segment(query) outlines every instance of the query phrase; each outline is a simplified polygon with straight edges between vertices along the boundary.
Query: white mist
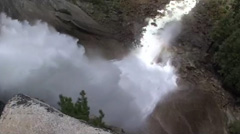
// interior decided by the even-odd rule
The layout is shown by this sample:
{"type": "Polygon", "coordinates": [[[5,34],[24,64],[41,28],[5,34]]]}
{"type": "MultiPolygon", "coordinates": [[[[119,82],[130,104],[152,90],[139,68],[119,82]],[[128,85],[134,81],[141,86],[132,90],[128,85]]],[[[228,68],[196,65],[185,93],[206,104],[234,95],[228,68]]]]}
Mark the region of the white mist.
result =
{"type": "Polygon", "coordinates": [[[109,61],[99,58],[90,60],[84,54],[85,51],[83,46],[78,47],[78,40],[64,34],[59,33],[45,23],[39,21],[35,25],[31,25],[27,22],[20,22],[7,17],[3,13],[0,18],[0,96],[7,99],[14,94],[21,93],[36,97],[56,106],[59,99],[59,93],[76,99],[79,95],[80,90],[86,90],[92,114],[97,114],[98,110],[102,109],[106,115],[105,119],[107,123],[128,129],[133,129],[140,125],[144,120],[152,111],[162,96],[176,89],[176,75],[174,69],[171,65],[171,53],[169,53],[167,47],[179,32],[181,26],[179,22],[172,23],[166,26],[167,22],[179,21],[183,15],[188,13],[196,4],[196,0],[187,0],[177,2],[170,2],[166,9],[158,12],[164,13],[162,17],[158,16],[154,19],[149,19],[149,25],[144,28],[147,32],[144,32],[141,41],[142,47],[137,49],[120,61],[109,61]],[[154,21],[158,26],[150,25],[154,21]],[[172,10],[171,14],[168,10],[172,10]],[[160,57],[161,61],[157,61],[160,57]]]}

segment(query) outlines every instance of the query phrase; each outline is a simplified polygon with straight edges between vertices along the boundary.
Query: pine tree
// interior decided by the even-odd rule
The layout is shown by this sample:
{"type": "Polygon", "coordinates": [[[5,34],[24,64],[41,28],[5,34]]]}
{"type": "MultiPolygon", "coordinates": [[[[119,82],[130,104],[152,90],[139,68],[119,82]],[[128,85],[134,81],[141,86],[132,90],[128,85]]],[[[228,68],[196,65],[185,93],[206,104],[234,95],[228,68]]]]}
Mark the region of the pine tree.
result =
{"type": "Polygon", "coordinates": [[[67,114],[71,116],[74,116],[74,104],[72,103],[72,99],[67,97],[65,97],[61,95],[58,97],[60,98],[60,102],[57,104],[61,107],[61,111],[65,114],[67,114]]]}
{"type": "Polygon", "coordinates": [[[105,123],[103,121],[104,116],[105,116],[102,110],[99,110],[99,117],[93,118],[95,119],[91,119],[89,118],[90,112],[90,107],[88,105],[88,101],[86,96],[86,92],[84,90],[80,92],[80,96],[77,100],[76,103],[73,103],[71,98],[67,97],[66,97],[62,95],[59,96],[60,100],[60,102],[58,103],[60,107],[60,110],[65,114],[80,120],[83,120],[97,127],[106,128],[105,125],[105,123]]]}
{"type": "Polygon", "coordinates": [[[104,122],[103,121],[104,116],[105,116],[102,110],[99,110],[99,116],[91,120],[91,124],[92,124],[97,127],[105,128],[106,127],[104,122]]]}
{"type": "Polygon", "coordinates": [[[219,72],[223,77],[223,81],[225,86],[231,89],[232,89],[233,92],[237,94],[240,94],[240,37],[240,29],[237,29],[236,31],[231,34],[221,46],[219,50],[216,54],[215,57],[215,61],[219,64],[220,68],[219,72]]]}
{"type": "Polygon", "coordinates": [[[60,102],[58,103],[61,109],[60,109],[63,113],[73,117],[79,119],[87,121],[89,121],[90,108],[88,107],[88,103],[85,91],[81,91],[80,94],[81,97],[79,98],[78,99],[76,103],[73,103],[71,98],[60,95],[59,98],[60,98],[60,102]]]}
{"type": "Polygon", "coordinates": [[[232,6],[232,10],[228,13],[228,15],[221,20],[219,22],[214,29],[212,35],[212,37],[215,43],[214,44],[214,49],[215,53],[214,60],[215,63],[218,67],[218,71],[219,73],[222,77],[223,83],[226,88],[231,90],[231,91],[237,95],[240,95],[240,37],[240,11],[239,6],[240,8],[240,4],[239,0],[235,0],[232,6]]]}
{"type": "Polygon", "coordinates": [[[87,121],[89,121],[90,108],[89,108],[87,99],[85,91],[84,90],[80,92],[80,94],[81,98],[78,98],[77,103],[76,101],[75,106],[76,118],[81,119],[87,121]]]}

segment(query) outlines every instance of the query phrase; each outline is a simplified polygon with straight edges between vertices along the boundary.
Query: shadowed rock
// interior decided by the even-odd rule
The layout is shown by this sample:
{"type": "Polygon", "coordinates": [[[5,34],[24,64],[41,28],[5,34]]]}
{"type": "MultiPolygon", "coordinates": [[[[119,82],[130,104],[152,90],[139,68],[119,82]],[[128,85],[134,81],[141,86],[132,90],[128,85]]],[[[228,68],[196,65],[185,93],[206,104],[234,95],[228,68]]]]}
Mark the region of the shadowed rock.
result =
{"type": "Polygon", "coordinates": [[[36,99],[31,98],[27,96],[21,95],[17,95],[11,99],[6,105],[0,120],[0,133],[3,134],[112,134],[108,132],[101,129],[95,128],[85,123],[73,118],[63,114],[54,108],[36,99]]]}
{"type": "MultiPolygon", "coordinates": [[[[0,12],[5,12],[9,16],[15,19],[22,20],[27,20],[33,22],[37,20],[41,20],[51,25],[55,28],[60,32],[66,33],[76,37],[79,39],[81,44],[90,49],[97,50],[101,49],[106,56],[115,56],[123,52],[122,44],[117,38],[114,33],[101,26],[89,16],[78,6],[66,0],[0,0],[0,12]],[[118,50],[113,53],[111,50],[118,50]]],[[[96,51],[92,52],[95,53],[96,51]]]]}
{"type": "Polygon", "coordinates": [[[1,101],[0,102],[0,115],[1,115],[3,110],[5,106],[5,103],[1,101]]]}
{"type": "Polygon", "coordinates": [[[83,11],[77,6],[65,0],[40,0],[42,1],[36,0],[20,0],[22,1],[16,0],[1,0],[0,3],[0,7],[1,11],[5,12],[10,16],[17,19],[23,20],[27,20],[32,21],[40,19],[49,23],[57,28],[68,31],[69,30],[79,30],[80,32],[84,32],[92,34],[106,35],[109,34],[106,29],[104,29],[90,17],[83,11]]]}
{"type": "Polygon", "coordinates": [[[214,101],[211,96],[199,90],[180,90],[176,92],[171,94],[170,94],[162,101],[157,105],[154,111],[150,116],[148,120],[149,132],[151,134],[225,134],[225,126],[223,120],[222,114],[217,105],[214,101]]]}

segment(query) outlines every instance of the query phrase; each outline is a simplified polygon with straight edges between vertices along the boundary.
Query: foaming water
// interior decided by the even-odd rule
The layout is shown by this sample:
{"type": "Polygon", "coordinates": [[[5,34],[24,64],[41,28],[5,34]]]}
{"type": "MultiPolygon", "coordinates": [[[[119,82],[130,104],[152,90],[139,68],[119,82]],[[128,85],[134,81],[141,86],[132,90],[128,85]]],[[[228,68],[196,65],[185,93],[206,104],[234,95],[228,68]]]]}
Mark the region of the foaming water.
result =
{"type": "Polygon", "coordinates": [[[163,56],[164,60],[169,60],[169,54],[165,53],[164,52],[166,47],[170,45],[172,40],[180,33],[181,29],[181,24],[180,22],[183,16],[189,13],[195,6],[197,2],[196,0],[180,0],[178,1],[170,1],[170,3],[166,5],[165,9],[159,10],[158,9],[159,14],[155,18],[151,19],[148,20],[148,24],[147,26],[142,29],[144,29],[143,36],[141,39],[142,48],[139,49],[137,54],[139,58],[143,60],[146,64],[151,64],[156,63],[156,59],[162,51],[165,54],[159,56],[163,56]]]}
{"type": "Polygon", "coordinates": [[[92,113],[97,113],[100,108],[106,113],[106,122],[129,129],[140,125],[141,121],[149,114],[153,104],[159,97],[159,96],[173,88],[172,82],[167,81],[175,76],[174,72],[163,69],[153,68],[149,69],[147,65],[140,59],[134,55],[130,55],[120,61],[108,61],[100,58],[89,60],[84,54],[84,49],[82,46],[78,47],[77,40],[67,35],[58,33],[54,29],[49,27],[46,23],[39,22],[32,26],[27,22],[21,22],[8,18],[4,15],[1,15],[0,48],[0,81],[1,97],[9,97],[17,93],[22,93],[39,98],[51,104],[56,106],[59,94],[70,96],[76,99],[78,97],[81,90],[86,90],[89,100],[92,113]]]}
{"type": "MultiPolygon", "coordinates": [[[[86,50],[81,45],[77,44],[78,40],[64,34],[58,33],[55,29],[40,21],[31,26],[28,22],[21,22],[12,19],[3,14],[0,16],[0,85],[1,97],[8,99],[13,95],[17,93],[22,93],[39,98],[51,104],[56,106],[59,94],[72,97],[76,100],[81,90],[86,90],[92,114],[96,114],[100,108],[103,110],[106,116],[105,118],[106,122],[130,130],[139,126],[152,111],[159,100],[167,93],[173,91],[176,87],[176,76],[173,65],[171,67],[171,56],[165,56],[170,54],[166,48],[171,42],[177,34],[176,30],[180,32],[180,23],[176,22],[166,26],[167,22],[175,21],[179,21],[183,14],[187,14],[194,6],[190,4],[184,4],[181,2],[170,2],[163,14],[158,16],[154,19],[149,19],[149,25],[144,28],[143,37],[141,40],[142,47],[135,50],[123,59],[118,61],[117,60],[109,61],[99,58],[89,60],[84,54],[86,50]],[[176,11],[170,8],[178,8],[176,11]],[[156,26],[152,26],[153,20],[156,26]],[[173,13],[168,13],[170,9],[173,13]]],[[[185,0],[186,3],[191,0],[185,0]]]]}

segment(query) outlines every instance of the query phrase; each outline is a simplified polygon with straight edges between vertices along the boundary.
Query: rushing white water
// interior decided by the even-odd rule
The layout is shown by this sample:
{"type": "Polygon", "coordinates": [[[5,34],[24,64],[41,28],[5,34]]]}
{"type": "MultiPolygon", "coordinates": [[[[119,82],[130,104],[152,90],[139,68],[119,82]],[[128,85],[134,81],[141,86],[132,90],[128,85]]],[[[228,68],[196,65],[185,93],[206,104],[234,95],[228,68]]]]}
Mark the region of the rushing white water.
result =
{"type": "Polygon", "coordinates": [[[145,31],[141,40],[142,47],[134,51],[123,59],[119,61],[109,61],[99,58],[89,60],[84,54],[84,47],[78,47],[77,40],[64,34],[59,33],[45,23],[39,22],[32,26],[27,22],[20,22],[7,17],[3,13],[0,18],[0,89],[2,98],[7,98],[17,93],[22,93],[39,98],[53,105],[57,104],[59,94],[73,97],[75,100],[81,90],[86,90],[92,113],[97,113],[98,109],[102,109],[105,113],[107,122],[124,128],[131,129],[141,125],[142,121],[151,113],[154,107],[165,94],[172,91],[176,88],[176,75],[174,69],[171,65],[170,54],[167,49],[168,46],[180,30],[180,22],[175,22],[167,25],[168,22],[179,21],[183,15],[188,13],[196,4],[196,0],[186,0],[177,2],[172,1],[167,5],[165,10],[159,11],[163,14],[149,20],[149,25],[145,27],[145,31]],[[157,26],[151,25],[154,21],[157,26]]]}
{"type": "Polygon", "coordinates": [[[184,15],[188,14],[195,6],[197,2],[196,0],[182,0],[178,1],[172,1],[167,5],[166,5],[165,9],[159,10],[158,11],[160,14],[155,17],[156,18],[150,19],[149,18],[148,24],[144,29],[143,36],[141,40],[141,43],[143,47],[138,50],[138,57],[143,60],[146,64],[151,64],[149,63],[155,62],[157,56],[163,51],[166,51],[162,49],[164,49],[170,45],[171,41],[178,35],[181,29],[180,28],[180,21],[184,15]],[[176,23],[168,24],[171,22],[175,22],[176,23]],[[165,25],[170,24],[167,26],[165,25]]]}

